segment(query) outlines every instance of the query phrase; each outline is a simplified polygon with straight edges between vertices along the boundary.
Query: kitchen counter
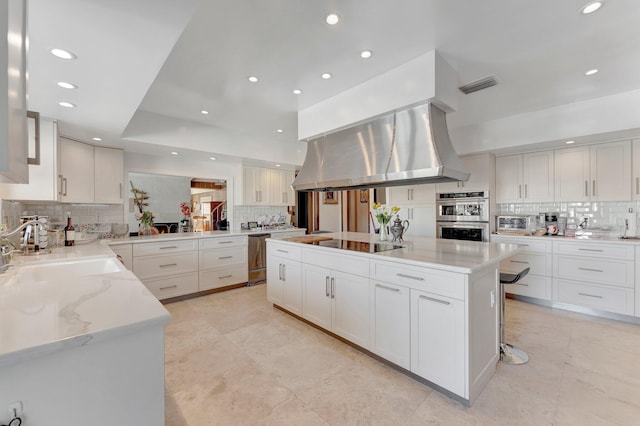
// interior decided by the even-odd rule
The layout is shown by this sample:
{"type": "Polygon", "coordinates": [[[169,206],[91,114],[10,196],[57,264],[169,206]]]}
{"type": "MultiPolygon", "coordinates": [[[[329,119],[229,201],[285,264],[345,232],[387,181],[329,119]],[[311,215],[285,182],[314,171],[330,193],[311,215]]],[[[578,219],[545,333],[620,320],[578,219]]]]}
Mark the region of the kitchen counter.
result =
{"type": "Polygon", "coordinates": [[[547,241],[551,240],[556,241],[570,242],[573,241],[579,242],[608,243],[615,243],[636,245],[640,245],[640,238],[633,238],[623,239],[615,237],[602,237],[598,236],[582,235],[574,237],[569,237],[554,235],[544,235],[540,236],[532,235],[522,235],[510,233],[493,233],[492,236],[497,236],[511,238],[530,238],[541,239],[547,241]]]}

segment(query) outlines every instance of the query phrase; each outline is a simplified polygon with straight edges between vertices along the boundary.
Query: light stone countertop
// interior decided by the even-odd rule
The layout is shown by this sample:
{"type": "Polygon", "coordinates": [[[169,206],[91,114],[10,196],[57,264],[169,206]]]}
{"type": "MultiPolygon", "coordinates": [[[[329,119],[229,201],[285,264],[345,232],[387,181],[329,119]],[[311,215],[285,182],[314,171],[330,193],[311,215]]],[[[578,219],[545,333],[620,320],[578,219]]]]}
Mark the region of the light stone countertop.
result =
{"type": "Polygon", "coordinates": [[[161,325],[170,321],[170,314],[133,273],[125,269],[115,258],[114,254],[104,242],[94,242],[86,245],[56,248],[49,255],[25,256],[16,256],[12,267],[4,274],[0,274],[0,366],[5,366],[53,353],[132,333],[153,325],[161,325]],[[106,269],[114,272],[83,275],[79,273],[81,262],[92,265],[108,265],[106,269]],[[55,269],[61,266],[68,269],[55,269]]]}
{"type": "MultiPolygon", "coordinates": [[[[354,251],[340,250],[343,254],[367,256],[374,259],[392,261],[405,264],[426,267],[453,272],[468,274],[496,264],[503,260],[508,258],[520,251],[522,246],[515,244],[493,243],[415,237],[401,244],[402,248],[375,253],[365,253],[354,251]]],[[[318,236],[355,241],[374,243],[379,242],[379,236],[375,234],[349,232],[321,234],[318,236]]],[[[340,249],[294,242],[283,240],[288,244],[298,244],[324,250],[335,251],[340,249]]],[[[389,240],[383,243],[391,244],[389,240]]]]}
{"type": "Polygon", "coordinates": [[[299,231],[306,231],[306,229],[292,227],[294,228],[274,229],[264,229],[243,230],[221,231],[190,232],[186,233],[167,233],[155,235],[115,238],[108,240],[108,244],[112,245],[149,242],[167,240],[179,240],[192,239],[211,238],[233,236],[237,236],[257,234],[268,233],[272,234],[299,231]]]}
{"type": "Polygon", "coordinates": [[[529,239],[529,238],[540,239],[546,241],[573,242],[578,243],[592,243],[596,244],[609,243],[630,245],[640,245],[640,238],[634,239],[635,238],[624,239],[612,237],[592,237],[587,235],[583,235],[574,237],[557,236],[541,235],[543,236],[527,235],[521,235],[494,233],[490,237],[499,236],[497,237],[516,238],[520,239],[524,238],[529,239]]]}

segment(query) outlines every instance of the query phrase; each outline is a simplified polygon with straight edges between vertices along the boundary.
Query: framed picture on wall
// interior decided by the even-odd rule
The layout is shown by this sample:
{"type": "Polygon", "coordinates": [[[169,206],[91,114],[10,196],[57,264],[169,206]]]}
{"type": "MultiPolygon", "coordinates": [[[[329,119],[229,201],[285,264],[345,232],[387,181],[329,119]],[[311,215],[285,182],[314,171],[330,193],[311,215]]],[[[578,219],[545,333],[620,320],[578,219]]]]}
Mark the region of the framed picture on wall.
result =
{"type": "Polygon", "coordinates": [[[333,191],[323,192],[323,204],[338,204],[338,200],[336,197],[336,193],[333,191]]]}
{"type": "Polygon", "coordinates": [[[367,189],[363,189],[365,190],[360,190],[360,195],[359,200],[360,198],[360,203],[368,204],[369,202],[369,190],[367,189]]]}

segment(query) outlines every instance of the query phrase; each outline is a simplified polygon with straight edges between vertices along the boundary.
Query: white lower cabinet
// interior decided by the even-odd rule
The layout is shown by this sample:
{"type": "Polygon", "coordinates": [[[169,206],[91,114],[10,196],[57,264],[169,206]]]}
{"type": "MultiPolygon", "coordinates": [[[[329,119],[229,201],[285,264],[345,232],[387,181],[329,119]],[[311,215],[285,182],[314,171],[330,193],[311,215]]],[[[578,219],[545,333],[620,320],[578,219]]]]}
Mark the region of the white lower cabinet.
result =
{"type": "Polygon", "coordinates": [[[463,301],[416,290],[411,290],[411,371],[442,387],[460,395],[465,394],[465,306],[463,301]]]}
{"type": "Polygon", "coordinates": [[[238,237],[230,237],[211,239],[204,239],[199,241],[199,284],[198,289],[201,291],[214,289],[247,282],[248,278],[247,261],[247,253],[248,241],[246,236],[240,236],[238,237]]]}
{"type": "Polygon", "coordinates": [[[302,264],[298,261],[291,260],[283,257],[270,256],[267,262],[267,298],[272,302],[297,315],[302,315],[302,264]]]}
{"type": "Polygon", "coordinates": [[[142,280],[144,284],[154,296],[160,300],[184,295],[197,292],[198,290],[198,272],[192,272],[160,278],[142,280]]]}
{"type": "Polygon", "coordinates": [[[410,297],[410,288],[389,283],[371,280],[372,302],[372,316],[373,320],[372,327],[371,351],[384,358],[408,370],[411,368],[410,297]]]}

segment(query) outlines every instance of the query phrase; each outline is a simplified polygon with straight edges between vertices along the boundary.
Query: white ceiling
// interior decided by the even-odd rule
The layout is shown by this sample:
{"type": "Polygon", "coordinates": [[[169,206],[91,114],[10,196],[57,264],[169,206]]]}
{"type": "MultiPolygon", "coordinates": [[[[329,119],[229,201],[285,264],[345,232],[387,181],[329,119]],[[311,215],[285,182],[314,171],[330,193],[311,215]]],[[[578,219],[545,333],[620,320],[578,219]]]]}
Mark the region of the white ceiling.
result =
{"type": "Polygon", "coordinates": [[[389,70],[435,48],[457,70],[461,84],[494,74],[500,85],[468,96],[460,94],[459,109],[449,115],[449,127],[454,128],[640,89],[640,0],[607,0],[602,10],[584,17],[579,11],[588,0],[541,0],[535,1],[473,0],[312,0],[226,0],[30,0],[29,108],[59,121],[62,134],[86,140],[99,135],[108,144],[139,152],[168,152],[172,146],[199,153],[299,164],[304,157],[304,145],[297,141],[297,111],[389,70]],[[47,52],[54,47],[67,49],[79,56],[75,61],[61,61],[47,52]],[[323,17],[332,10],[343,17],[337,26],[326,25],[323,17]],[[56,81],[69,81],[79,86],[72,92],[55,86],[56,81]],[[365,48],[375,52],[372,58],[364,61],[358,55],[365,48]],[[68,110],[56,104],[65,99],[78,105],[68,110]],[[600,73],[586,78],[585,70],[598,67],[600,73]],[[257,75],[261,80],[254,84],[247,82],[248,75],[257,75]],[[334,79],[321,80],[322,72],[332,72],[334,79]],[[291,93],[295,87],[304,91],[300,96],[291,93]],[[275,128],[286,130],[276,135],[275,128]],[[199,114],[205,108],[210,114],[199,114]]]}

